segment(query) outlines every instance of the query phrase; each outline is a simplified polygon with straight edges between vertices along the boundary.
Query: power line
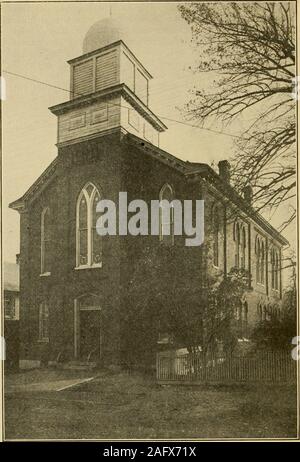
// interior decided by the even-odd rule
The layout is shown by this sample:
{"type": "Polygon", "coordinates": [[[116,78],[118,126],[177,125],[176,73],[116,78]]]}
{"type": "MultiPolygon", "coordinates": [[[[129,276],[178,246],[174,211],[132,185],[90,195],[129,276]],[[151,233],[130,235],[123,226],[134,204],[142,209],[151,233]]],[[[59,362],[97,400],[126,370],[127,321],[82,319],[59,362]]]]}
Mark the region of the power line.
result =
{"type": "Polygon", "coordinates": [[[25,76],[21,74],[20,74],[5,70],[3,70],[4,73],[19,77],[37,83],[57,89],[65,91],[69,93],[71,93],[70,90],[51,84],[50,84],[47,82],[46,82],[25,76]]]}
{"type": "Polygon", "coordinates": [[[201,127],[197,125],[192,124],[182,121],[166,117],[160,116],[159,116],[160,118],[168,121],[173,122],[180,124],[185,125],[189,127],[205,130],[213,133],[218,134],[229,136],[235,138],[242,138],[241,136],[227,133],[218,131],[216,130],[205,127],[201,127]]]}
{"type": "MultiPolygon", "coordinates": [[[[3,70],[3,72],[11,75],[23,78],[27,80],[47,86],[64,91],[69,93],[69,94],[73,92],[64,88],[36,79],[9,71],[3,70]]],[[[179,121],[165,117],[161,116],[157,116],[162,119],[169,120],[167,121],[175,122],[189,126],[193,128],[202,128],[192,124],[188,124],[182,121],[179,121]]],[[[129,110],[133,110],[133,109],[126,106],[121,106],[114,103],[109,103],[107,104],[125,108],[129,110]]],[[[215,131],[215,133],[222,134],[233,137],[238,135],[232,135],[225,133],[217,131],[215,131]]],[[[166,99],[161,100],[167,103],[171,98],[172,97],[167,97],[167,99],[166,99]]],[[[203,129],[208,131],[212,131],[211,129],[207,128],[203,128],[203,129]]],[[[78,93],[76,93],[76,95],[81,96],[85,96],[85,95],[78,93]]],[[[165,107],[172,107],[172,105],[167,105],[167,106],[164,104],[165,107]]]]}
{"type": "MultiPolygon", "coordinates": [[[[177,123],[189,127],[207,131],[217,134],[228,136],[234,138],[242,138],[241,136],[212,129],[205,127],[201,127],[197,125],[164,116],[158,115],[158,118],[171,122],[177,123]]],[[[17,73],[6,70],[3,70],[4,73],[15,76],[20,78],[47,86],[53,88],[64,91],[71,94],[78,96],[88,96],[83,94],[79,93],[72,92],[65,88],[55,85],[49,83],[44,81],[33,78],[17,73]]],[[[127,109],[128,110],[136,110],[129,107],[114,103],[106,103],[109,105],[127,109]]]]}

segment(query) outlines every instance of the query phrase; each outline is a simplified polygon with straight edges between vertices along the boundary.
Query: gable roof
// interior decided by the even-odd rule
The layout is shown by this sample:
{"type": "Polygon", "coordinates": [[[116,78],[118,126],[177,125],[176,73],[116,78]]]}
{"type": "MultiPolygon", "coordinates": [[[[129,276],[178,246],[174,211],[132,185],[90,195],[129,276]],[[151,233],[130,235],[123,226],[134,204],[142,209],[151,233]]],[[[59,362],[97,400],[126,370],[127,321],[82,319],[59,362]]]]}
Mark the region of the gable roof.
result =
{"type": "Polygon", "coordinates": [[[58,161],[58,157],[56,157],[44,171],[30,187],[21,198],[18,199],[9,204],[9,207],[15,210],[21,210],[25,207],[25,202],[41,192],[44,186],[53,180],[56,172],[58,161]]]}
{"type": "MultiPolygon", "coordinates": [[[[132,144],[153,158],[178,171],[186,178],[205,179],[210,184],[217,188],[223,194],[250,217],[263,229],[277,240],[281,245],[288,245],[288,241],[268,222],[252,207],[247,204],[244,200],[229,183],[225,182],[215,170],[207,164],[203,163],[184,161],[142,139],[131,133],[127,133],[123,138],[126,143],[132,144]]],[[[9,204],[9,207],[16,210],[21,210],[25,206],[25,202],[41,192],[45,186],[56,176],[58,160],[57,156],[46,169],[21,198],[9,204]]]]}

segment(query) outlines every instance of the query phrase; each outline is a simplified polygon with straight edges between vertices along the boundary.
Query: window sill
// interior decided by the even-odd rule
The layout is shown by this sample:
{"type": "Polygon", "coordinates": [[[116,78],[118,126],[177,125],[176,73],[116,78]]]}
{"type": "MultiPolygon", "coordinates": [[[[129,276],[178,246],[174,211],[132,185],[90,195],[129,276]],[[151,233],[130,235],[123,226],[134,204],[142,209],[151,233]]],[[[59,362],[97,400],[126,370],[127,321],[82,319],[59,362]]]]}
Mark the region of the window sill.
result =
{"type": "Polygon", "coordinates": [[[51,275],[51,272],[47,272],[40,274],[40,277],[46,277],[51,275]]]}
{"type": "Polygon", "coordinates": [[[74,270],[82,270],[98,268],[102,268],[102,261],[101,263],[92,265],[85,265],[79,266],[74,268],[74,270]]]}

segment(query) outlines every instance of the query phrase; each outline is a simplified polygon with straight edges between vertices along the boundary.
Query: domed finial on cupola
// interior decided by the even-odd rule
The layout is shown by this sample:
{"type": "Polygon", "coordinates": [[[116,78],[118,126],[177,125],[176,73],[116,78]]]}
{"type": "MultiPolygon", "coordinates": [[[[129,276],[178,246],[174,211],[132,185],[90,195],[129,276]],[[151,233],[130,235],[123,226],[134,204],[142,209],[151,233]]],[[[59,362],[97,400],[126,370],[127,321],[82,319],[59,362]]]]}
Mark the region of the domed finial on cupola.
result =
{"type": "Polygon", "coordinates": [[[83,53],[86,54],[116,42],[120,40],[126,41],[126,32],[123,25],[120,20],[112,17],[112,10],[110,10],[110,16],[107,18],[98,21],[92,25],[86,34],[83,41],[83,53]]]}
{"type": "Polygon", "coordinates": [[[59,116],[58,143],[66,143],[82,137],[94,137],[99,134],[110,133],[116,130],[123,133],[131,133],[157,146],[159,145],[159,134],[167,128],[149,108],[149,82],[152,77],[142,64],[128,47],[126,43],[128,35],[119,19],[110,16],[97,22],[90,27],[83,41],[83,55],[69,60],[71,74],[70,83],[70,101],[50,108],[53,113],[59,116]]]}

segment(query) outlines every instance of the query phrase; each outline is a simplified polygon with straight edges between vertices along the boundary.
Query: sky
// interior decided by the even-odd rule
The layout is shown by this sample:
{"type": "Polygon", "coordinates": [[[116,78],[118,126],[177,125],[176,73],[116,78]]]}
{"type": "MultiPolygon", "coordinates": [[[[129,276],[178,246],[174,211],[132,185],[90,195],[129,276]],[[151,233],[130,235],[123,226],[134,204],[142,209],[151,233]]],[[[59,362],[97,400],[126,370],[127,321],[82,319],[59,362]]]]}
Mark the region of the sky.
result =
{"type": "MultiPolygon", "coordinates": [[[[57,3],[26,3],[2,4],[2,70],[26,76],[68,90],[70,77],[67,60],[81,55],[84,36],[93,23],[110,15],[118,19],[123,25],[124,41],[154,77],[150,84],[150,107],[157,115],[182,121],[186,120],[183,109],[189,97],[189,90],[195,85],[199,88],[211,86],[206,77],[195,74],[189,69],[196,64],[197,50],[191,46],[191,30],[178,11],[176,3],[88,3],[61,2],[57,3]]],[[[6,81],[6,98],[2,106],[3,150],[3,249],[5,261],[15,261],[15,254],[19,252],[19,216],[17,212],[9,209],[8,204],[21,196],[57,155],[56,141],[57,131],[57,119],[47,108],[68,100],[68,92],[4,73],[6,81]]],[[[229,135],[238,133],[243,121],[237,121],[225,130],[226,134],[217,134],[210,131],[164,120],[169,129],[160,137],[160,147],[184,160],[212,163],[233,156],[233,137],[229,135]]],[[[284,210],[271,217],[267,217],[275,227],[283,218],[284,210]]],[[[295,239],[295,230],[291,229],[284,234],[292,244],[295,239]]],[[[208,128],[220,130],[218,126],[211,123],[208,128]]]]}

